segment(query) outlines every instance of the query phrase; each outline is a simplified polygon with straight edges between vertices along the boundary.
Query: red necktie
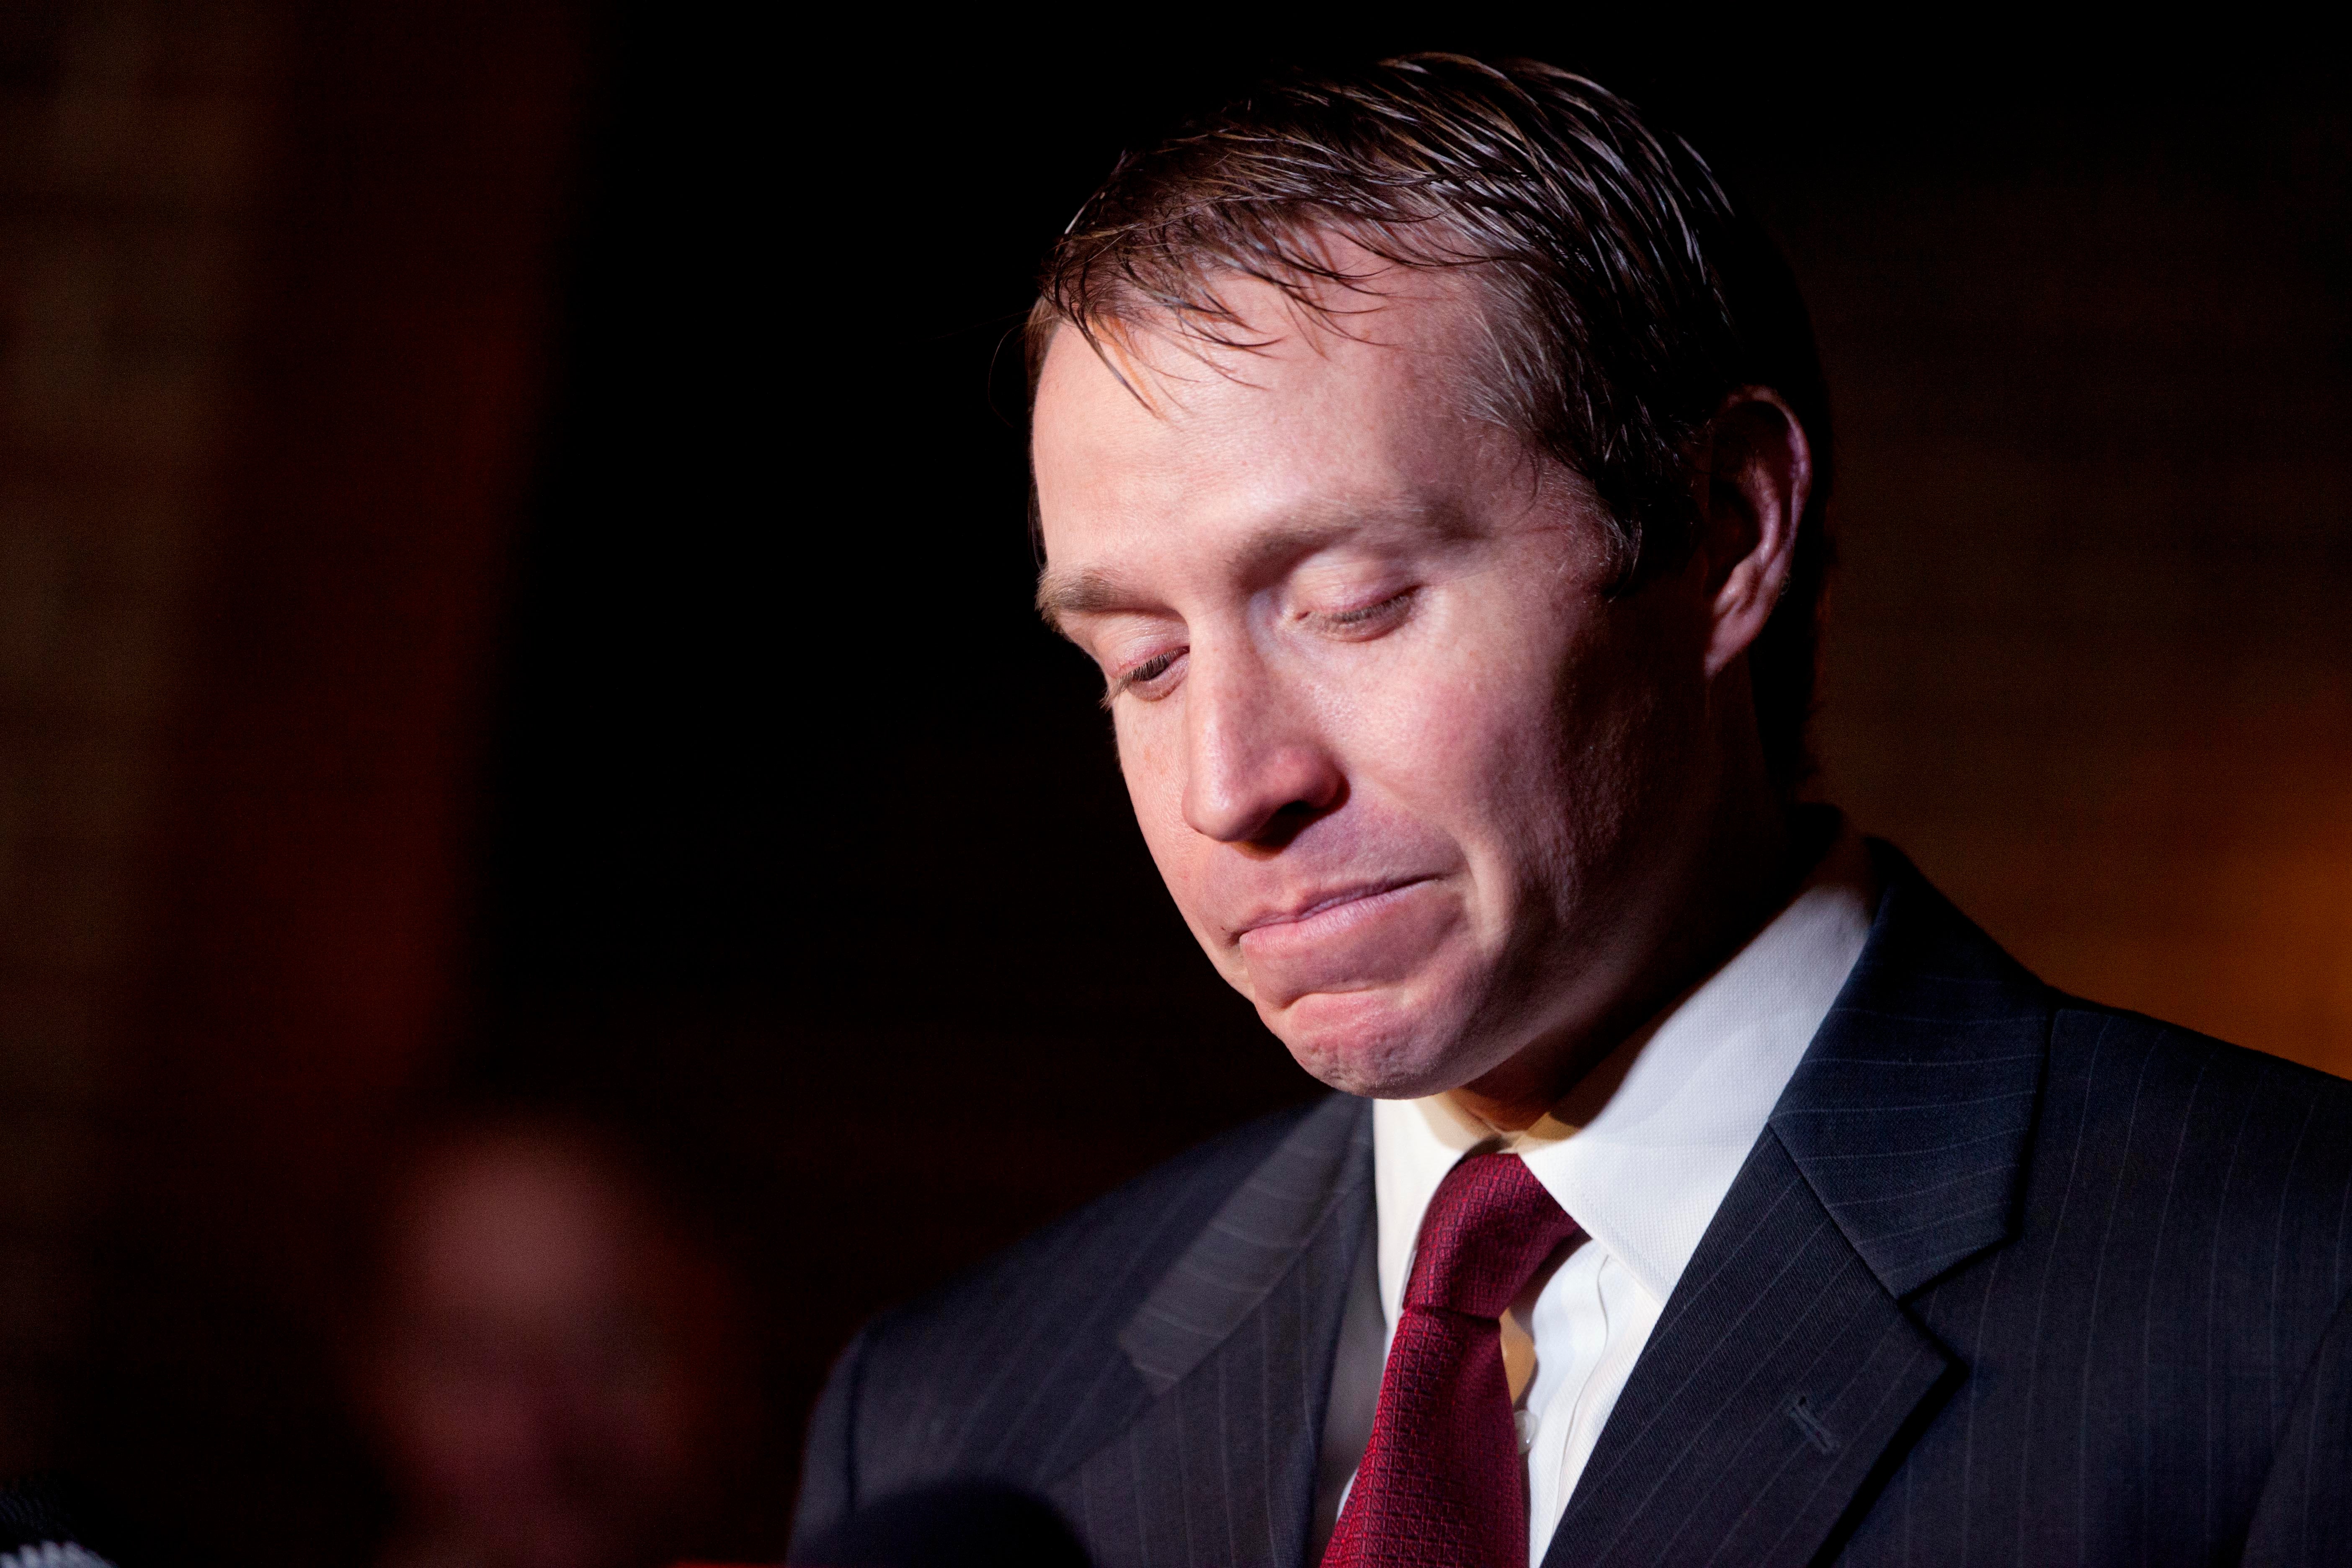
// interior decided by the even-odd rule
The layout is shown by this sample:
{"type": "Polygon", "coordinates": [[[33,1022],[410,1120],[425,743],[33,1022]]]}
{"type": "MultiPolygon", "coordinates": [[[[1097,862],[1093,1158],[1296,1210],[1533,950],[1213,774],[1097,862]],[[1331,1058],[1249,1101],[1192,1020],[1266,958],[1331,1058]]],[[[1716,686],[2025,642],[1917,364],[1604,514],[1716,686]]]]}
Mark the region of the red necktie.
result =
{"type": "Polygon", "coordinates": [[[1525,1568],[1528,1550],[1527,1489],[1501,1347],[1499,1318],[1547,1258],[1579,1229],[1515,1154],[1487,1153],[1464,1159],[1445,1176],[1424,1215],[1404,1300],[1385,1365],[1370,1437],[1321,1564],[1323,1568],[1525,1568]]]}

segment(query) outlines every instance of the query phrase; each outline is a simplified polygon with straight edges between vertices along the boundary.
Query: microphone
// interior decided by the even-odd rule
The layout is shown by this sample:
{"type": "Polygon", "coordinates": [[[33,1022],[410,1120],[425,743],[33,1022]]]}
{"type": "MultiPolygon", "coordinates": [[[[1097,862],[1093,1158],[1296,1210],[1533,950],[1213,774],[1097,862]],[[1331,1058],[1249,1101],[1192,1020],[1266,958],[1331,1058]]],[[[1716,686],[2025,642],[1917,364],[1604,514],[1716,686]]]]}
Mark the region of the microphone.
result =
{"type": "Polygon", "coordinates": [[[82,1544],[76,1510],[69,1505],[64,1488],[51,1480],[37,1478],[0,1485],[0,1568],[115,1568],[115,1563],[82,1544]]]}

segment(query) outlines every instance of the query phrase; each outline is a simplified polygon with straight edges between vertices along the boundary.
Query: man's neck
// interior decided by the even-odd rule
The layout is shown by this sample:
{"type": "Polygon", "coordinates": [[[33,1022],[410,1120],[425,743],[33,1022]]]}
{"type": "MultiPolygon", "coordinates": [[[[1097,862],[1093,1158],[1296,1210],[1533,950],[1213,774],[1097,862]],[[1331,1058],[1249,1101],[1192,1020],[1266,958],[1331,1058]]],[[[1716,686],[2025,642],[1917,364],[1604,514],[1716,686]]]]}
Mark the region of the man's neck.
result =
{"type": "Polygon", "coordinates": [[[1506,1138],[1526,1131],[1551,1111],[1590,1071],[1674,1001],[1732,957],[1787,905],[1834,840],[1841,818],[1828,807],[1774,808],[1769,826],[1759,824],[1708,858],[1717,874],[1683,903],[1685,909],[1706,911],[1708,918],[1677,922],[1622,993],[1591,1025],[1572,1034],[1542,1041],[1448,1096],[1458,1109],[1506,1138]]]}

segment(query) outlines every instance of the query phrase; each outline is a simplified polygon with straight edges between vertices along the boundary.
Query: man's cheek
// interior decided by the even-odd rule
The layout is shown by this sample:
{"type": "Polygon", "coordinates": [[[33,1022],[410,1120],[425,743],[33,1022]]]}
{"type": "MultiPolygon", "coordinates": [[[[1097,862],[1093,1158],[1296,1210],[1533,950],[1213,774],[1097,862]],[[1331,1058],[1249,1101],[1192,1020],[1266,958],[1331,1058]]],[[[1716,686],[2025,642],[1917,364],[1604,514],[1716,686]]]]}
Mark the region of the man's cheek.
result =
{"type": "Polygon", "coordinates": [[[1521,721],[1518,685],[1462,648],[1436,649],[1384,672],[1387,678],[1348,696],[1344,724],[1365,756],[1393,759],[1423,775],[1458,767],[1485,747],[1491,731],[1521,721]]]}
{"type": "Polygon", "coordinates": [[[1181,825],[1183,782],[1180,769],[1181,751],[1163,731],[1169,727],[1151,723],[1118,711],[1113,728],[1117,759],[1137,818],[1148,838],[1154,838],[1171,825],[1181,825]]]}
{"type": "Polygon", "coordinates": [[[1192,830],[1182,816],[1181,781],[1171,787],[1166,779],[1140,770],[1126,769],[1127,782],[1139,828],[1163,884],[1196,938],[1221,970],[1230,971],[1236,959],[1224,950],[1210,909],[1209,887],[1215,845],[1192,830]]]}
{"type": "Polygon", "coordinates": [[[1230,984],[1255,1001],[1244,956],[1216,919],[1211,889],[1213,880],[1213,847],[1205,840],[1189,833],[1172,844],[1147,837],[1157,868],[1181,917],[1213,965],[1230,984]]]}

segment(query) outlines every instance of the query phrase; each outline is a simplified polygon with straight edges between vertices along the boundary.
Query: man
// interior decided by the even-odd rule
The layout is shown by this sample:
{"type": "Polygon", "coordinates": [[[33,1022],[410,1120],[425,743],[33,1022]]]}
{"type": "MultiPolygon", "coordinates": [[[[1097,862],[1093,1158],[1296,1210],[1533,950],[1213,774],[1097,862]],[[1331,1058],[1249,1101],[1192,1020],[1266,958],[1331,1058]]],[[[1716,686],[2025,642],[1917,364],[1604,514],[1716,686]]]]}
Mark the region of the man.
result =
{"type": "Polygon", "coordinates": [[[866,1331],[844,1355],[813,1426],[799,1530],[807,1554],[859,1510],[937,1507],[940,1485],[992,1483],[1051,1502],[1097,1563],[1478,1564],[2346,1561],[2352,1507],[2352,1085],[2051,992],[1994,947],[1893,850],[1798,805],[1830,468],[1825,395],[1794,288],[1698,158],[1593,84],[1545,67],[1426,57],[1264,88],[1118,167],[1056,247],[1032,332],[1041,609],[1099,666],[1138,823],[1193,935],[1331,1098],[1185,1156],[866,1331]]]}

